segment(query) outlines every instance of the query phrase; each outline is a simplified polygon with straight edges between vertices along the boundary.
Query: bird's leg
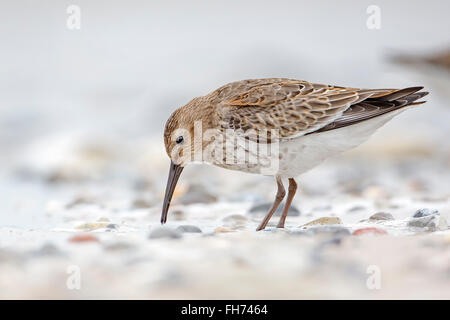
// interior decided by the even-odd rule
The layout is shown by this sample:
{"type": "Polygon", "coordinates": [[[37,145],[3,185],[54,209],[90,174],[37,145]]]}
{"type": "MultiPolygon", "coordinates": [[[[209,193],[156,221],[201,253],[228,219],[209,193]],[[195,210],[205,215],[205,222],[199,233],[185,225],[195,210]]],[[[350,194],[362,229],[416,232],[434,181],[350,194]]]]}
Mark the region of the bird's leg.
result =
{"type": "Polygon", "coordinates": [[[285,195],[285,190],[283,186],[282,181],[280,176],[276,176],[276,180],[278,187],[278,189],[275,200],[271,208],[261,223],[256,230],[257,231],[263,230],[265,228],[273,214],[275,212],[279,205],[282,201],[285,195]]]}
{"type": "Polygon", "coordinates": [[[286,201],[283,212],[278,223],[277,228],[284,228],[286,218],[293,199],[297,190],[297,184],[293,178],[289,178],[289,182],[288,193],[286,201]]]}

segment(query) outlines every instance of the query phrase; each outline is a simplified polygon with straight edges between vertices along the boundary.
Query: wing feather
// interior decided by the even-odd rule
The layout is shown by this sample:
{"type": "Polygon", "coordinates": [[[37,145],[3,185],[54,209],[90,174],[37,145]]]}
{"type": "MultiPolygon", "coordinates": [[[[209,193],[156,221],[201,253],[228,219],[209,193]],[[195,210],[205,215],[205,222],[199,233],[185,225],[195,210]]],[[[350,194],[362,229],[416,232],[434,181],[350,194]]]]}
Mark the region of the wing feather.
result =
{"type": "Polygon", "coordinates": [[[374,117],[410,104],[418,104],[413,102],[427,94],[420,91],[423,87],[416,87],[401,89],[366,89],[348,88],[312,83],[301,80],[278,78],[237,81],[224,86],[210,94],[210,99],[217,107],[217,121],[221,129],[243,130],[244,134],[250,130],[253,135],[247,134],[246,138],[255,139],[254,132],[276,129],[279,138],[288,139],[316,132],[326,131],[348,125],[374,117]]]}

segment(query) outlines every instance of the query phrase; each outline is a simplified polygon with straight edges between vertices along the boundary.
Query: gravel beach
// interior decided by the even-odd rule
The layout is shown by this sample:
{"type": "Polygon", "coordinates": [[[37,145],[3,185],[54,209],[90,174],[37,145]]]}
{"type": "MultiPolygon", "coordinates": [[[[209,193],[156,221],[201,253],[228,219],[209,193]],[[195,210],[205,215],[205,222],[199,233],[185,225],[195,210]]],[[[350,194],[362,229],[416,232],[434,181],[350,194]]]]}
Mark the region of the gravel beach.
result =
{"type": "MultiPolygon", "coordinates": [[[[0,226],[0,298],[73,298],[230,299],[367,298],[371,299],[422,298],[450,298],[450,231],[447,224],[450,208],[448,160],[437,161],[433,158],[384,160],[362,159],[361,153],[356,153],[329,161],[300,180],[301,191],[290,212],[285,230],[275,228],[278,217],[274,217],[266,231],[254,232],[275,190],[270,178],[239,174],[202,165],[187,170],[176,192],[167,225],[161,226],[159,222],[165,175],[163,170],[155,171],[146,179],[137,174],[111,176],[108,180],[54,181],[47,176],[26,178],[20,175],[11,197],[31,183],[41,185],[44,199],[15,197],[17,219],[10,226],[0,226]],[[42,207],[27,207],[42,202],[42,207]]],[[[158,153],[162,162],[166,160],[163,153],[158,153]]]]}
{"type": "Polygon", "coordinates": [[[68,30],[66,4],[56,1],[39,2],[9,1],[2,10],[0,61],[5,69],[0,74],[0,299],[450,299],[450,71],[396,64],[389,59],[392,47],[399,53],[426,53],[448,45],[449,2],[379,1],[383,26],[378,30],[367,29],[367,5],[359,2],[216,2],[129,2],[80,1],[82,29],[68,30]],[[280,212],[276,213],[265,231],[254,231],[275,198],[276,184],[271,178],[200,165],[186,167],[178,183],[165,226],[159,224],[169,164],[163,141],[164,123],[172,112],[192,99],[230,81],[266,77],[286,77],[360,88],[392,88],[425,86],[427,103],[398,115],[360,147],[327,161],[298,178],[298,190],[283,229],[276,228],[280,212]]]}

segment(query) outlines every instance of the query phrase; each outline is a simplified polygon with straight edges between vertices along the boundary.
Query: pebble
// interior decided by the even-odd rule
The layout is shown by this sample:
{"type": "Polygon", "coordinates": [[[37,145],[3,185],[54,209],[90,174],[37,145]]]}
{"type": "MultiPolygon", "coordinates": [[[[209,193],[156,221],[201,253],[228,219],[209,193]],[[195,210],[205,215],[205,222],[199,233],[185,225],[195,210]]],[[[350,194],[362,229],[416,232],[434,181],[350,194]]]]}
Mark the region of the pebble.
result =
{"type": "Polygon", "coordinates": [[[78,234],[80,235],[76,235],[69,238],[68,241],[73,243],[77,243],[94,242],[99,242],[99,239],[96,237],[90,234],[78,234]]]}
{"type": "Polygon", "coordinates": [[[415,218],[413,217],[407,224],[409,227],[422,228],[427,231],[431,231],[446,230],[448,229],[448,225],[446,219],[443,217],[437,214],[432,214],[434,215],[429,215],[415,218]]]}
{"type": "Polygon", "coordinates": [[[423,209],[418,209],[413,216],[415,218],[423,217],[431,215],[439,215],[439,211],[435,209],[421,208],[423,209]]]}
{"type": "Polygon", "coordinates": [[[309,235],[315,235],[324,234],[336,236],[338,237],[347,236],[351,234],[349,230],[346,228],[342,226],[336,225],[320,225],[316,226],[310,227],[304,230],[295,230],[289,233],[292,233],[290,234],[309,235]]]}
{"type": "Polygon", "coordinates": [[[173,229],[166,227],[158,226],[152,228],[148,237],[151,239],[169,238],[173,239],[180,238],[181,234],[177,231],[173,229]]]}
{"type": "Polygon", "coordinates": [[[385,235],[388,233],[384,230],[379,228],[371,227],[367,227],[369,228],[361,228],[356,230],[351,234],[356,235],[385,235]]]}
{"type": "Polygon", "coordinates": [[[317,225],[331,225],[342,224],[342,222],[340,218],[338,217],[321,217],[321,218],[311,221],[301,226],[302,227],[312,226],[317,225]]]}
{"type": "Polygon", "coordinates": [[[118,226],[120,225],[111,223],[105,226],[107,227],[105,228],[110,229],[116,230],[120,227],[118,226]]]}
{"type": "Polygon", "coordinates": [[[350,212],[348,213],[359,211],[367,209],[366,208],[366,207],[361,205],[357,205],[355,206],[354,206],[348,209],[347,212],[350,212]]]}
{"type": "MultiPolygon", "coordinates": [[[[271,208],[273,204],[268,202],[264,202],[266,203],[259,203],[255,204],[249,209],[248,213],[252,215],[265,215],[271,208]]],[[[291,205],[288,211],[288,216],[298,216],[300,215],[300,211],[293,205],[291,205]]],[[[284,203],[282,203],[277,209],[274,214],[275,216],[279,216],[282,214],[284,207],[284,203]]]]}
{"type": "Polygon", "coordinates": [[[88,204],[94,204],[95,202],[92,198],[83,196],[79,196],[70,202],[66,204],[66,208],[69,209],[70,209],[79,205],[88,204]]]}
{"type": "Polygon", "coordinates": [[[369,220],[394,220],[394,218],[392,214],[383,212],[378,212],[369,217],[369,220]]]}
{"type": "Polygon", "coordinates": [[[234,230],[241,229],[245,228],[246,223],[247,225],[248,218],[242,215],[238,214],[233,214],[228,216],[227,216],[222,219],[223,223],[222,226],[226,228],[230,228],[234,230]]]}
{"type": "Polygon", "coordinates": [[[199,227],[192,225],[181,225],[177,227],[176,230],[177,231],[181,233],[202,233],[202,231],[199,227]]]}
{"type": "Polygon", "coordinates": [[[106,222],[95,222],[91,223],[84,223],[75,227],[75,229],[81,230],[85,230],[89,231],[98,229],[103,228],[104,228],[109,224],[106,222]]]}
{"type": "Polygon", "coordinates": [[[222,227],[218,227],[214,229],[214,233],[226,233],[235,232],[237,231],[228,228],[222,227]]]}

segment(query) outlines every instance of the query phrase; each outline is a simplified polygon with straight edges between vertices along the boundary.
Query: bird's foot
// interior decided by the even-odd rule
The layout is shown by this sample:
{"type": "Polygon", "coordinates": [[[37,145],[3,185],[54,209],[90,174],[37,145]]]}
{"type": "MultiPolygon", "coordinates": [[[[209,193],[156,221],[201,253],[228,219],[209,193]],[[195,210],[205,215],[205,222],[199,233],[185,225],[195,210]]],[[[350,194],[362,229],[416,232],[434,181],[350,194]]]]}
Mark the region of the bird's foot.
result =
{"type": "Polygon", "coordinates": [[[257,227],[256,230],[256,231],[260,231],[266,228],[264,227],[266,226],[261,225],[257,227]]]}

